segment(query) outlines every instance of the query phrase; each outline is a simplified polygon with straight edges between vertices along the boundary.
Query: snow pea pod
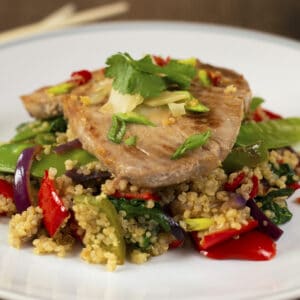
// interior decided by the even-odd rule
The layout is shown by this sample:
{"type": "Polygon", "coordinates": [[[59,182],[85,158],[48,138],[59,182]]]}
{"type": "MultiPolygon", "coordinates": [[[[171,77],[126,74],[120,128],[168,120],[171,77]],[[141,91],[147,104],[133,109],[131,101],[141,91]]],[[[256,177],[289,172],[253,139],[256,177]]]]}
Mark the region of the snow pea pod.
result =
{"type": "MultiPolygon", "coordinates": [[[[52,152],[48,154],[41,153],[40,160],[34,161],[31,170],[31,174],[36,177],[40,177],[40,178],[44,176],[44,171],[52,167],[57,169],[57,174],[61,175],[65,173],[65,166],[64,162],[67,160],[75,160],[78,162],[78,166],[84,165],[93,161],[96,161],[97,159],[86,151],[82,149],[75,149],[62,154],[59,154],[52,152]]],[[[34,144],[24,143],[12,143],[8,144],[0,145],[0,172],[10,173],[14,173],[17,161],[19,156],[24,149],[34,146],[34,144]]]]}
{"type": "Polygon", "coordinates": [[[241,169],[245,166],[254,167],[260,163],[268,159],[268,152],[266,147],[261,143],[257,143],[252,145],[246,146],[241,146],[233,148],[232,150],[223,162],[223,167],[227,173],[233,172],[241,169]]]}

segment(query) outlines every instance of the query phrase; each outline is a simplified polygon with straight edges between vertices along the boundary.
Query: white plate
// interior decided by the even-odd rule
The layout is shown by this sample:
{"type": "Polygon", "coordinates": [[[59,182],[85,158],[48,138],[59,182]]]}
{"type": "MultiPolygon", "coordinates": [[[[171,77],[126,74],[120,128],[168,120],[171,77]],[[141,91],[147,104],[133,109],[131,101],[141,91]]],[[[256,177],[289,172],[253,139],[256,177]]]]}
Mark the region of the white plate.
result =
{"type": "MultiPolygon", "coordinates": [[[[31,39],[0,46],[0,84],[1,90],[0,131],[0,140],[5,140],[12,136],[15,126],[28,118],[18,98],[20,94],[29,92],[42,85],[66,79],[72,71],[83,68],[93,69],[103,65],[106,57],[119,51],[127,51],[137,57],[148,52],[182,58],[194,56],[211,63],[232,68],[243,73],[249,81],[255,94],[268,99],[267,107],[286,115],[299,115],[300,99],[299,71],[300,65],[300,45],[296,42],[264,34],[230,28],[182,23],[120,23],[92,26],[43,35],[31,39]]],[[[113,273],[107,273],[102,266],[86,264],[80,260],[78,251],[66,259],[60,259],[53,256],[33,256],[31,247],[18,251],[7,246],[7,220],[0,218],[0,297],[12,299],[101,299],[110,300],[119,299],[142,300],[167,299],[242,299],[284,299],[300,296],[300,206],[291,202],[290,207],[294,214],[293,220],[284,226],[285,234],[278,243],[278,253],[275,259],[267,262],[227,261],[218,261],[207,259],[190,250],[171,251],[167,254],[153,259],[142,267],[128,263],[113,273]]]]}

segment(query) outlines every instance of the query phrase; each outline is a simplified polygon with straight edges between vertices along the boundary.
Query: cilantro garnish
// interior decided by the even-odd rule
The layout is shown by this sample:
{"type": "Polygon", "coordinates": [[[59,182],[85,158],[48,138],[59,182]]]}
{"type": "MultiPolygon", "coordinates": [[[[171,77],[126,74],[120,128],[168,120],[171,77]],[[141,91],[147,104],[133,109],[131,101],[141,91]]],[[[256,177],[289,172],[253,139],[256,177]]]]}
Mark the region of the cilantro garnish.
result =
{"type": "Polygon", "coordinates": [[[106,69],[106,76],[114,79],[113,84],[113,88],[123,94],[140,94],[143,98],[157,97],[162,91],[167,90],[170,86],[182,89],[188,89],[191,83],[191,80],[196,76],[196,68],[191,65],[181,63],[176,60],[171,60],[166,66],[159,66],[153,63],[151,56],[148,55],[139,60],[135,60],[127,53],[118,53],[108,58],[106,62],[108,66],[106,69]]]}

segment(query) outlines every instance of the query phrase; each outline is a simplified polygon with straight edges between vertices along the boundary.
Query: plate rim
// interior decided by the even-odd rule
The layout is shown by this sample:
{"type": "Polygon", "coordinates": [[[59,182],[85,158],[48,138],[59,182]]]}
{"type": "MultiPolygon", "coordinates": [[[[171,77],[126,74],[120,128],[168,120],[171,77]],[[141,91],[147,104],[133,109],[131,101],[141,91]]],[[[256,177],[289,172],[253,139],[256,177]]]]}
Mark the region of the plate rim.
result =
{"type": "Polygon", "coordinates": [[[176,21],[165,21],[161,20],[155,21],[148,21],[135,20],[131,21],[111,21],[103,23],[95,23],[87,25],[75,26],[57,30],[53,30],[38,34],[28,37],[20,38],[16,40],[2,43],[0,41],[0,51],[4,49],[41,40],[68,35],[74,35],[81,34],[85,32],[110,31],[114,30],[119,31],[126,31],[130,30],[139,31],[159,29],[176,30],[190,30],[194,31],[201,30],[208,30],[208,32],[225,34],[231,36],[244,37],[247,33],[247,39],[260,40],[274,44],[283,44],[288,47],[300,50],[300,41],[292,38],[286,37],[276,34],[261,31],[252,29],[247,29],[240,27],[228,25],[206,23],[202,22],[176,21]]]}

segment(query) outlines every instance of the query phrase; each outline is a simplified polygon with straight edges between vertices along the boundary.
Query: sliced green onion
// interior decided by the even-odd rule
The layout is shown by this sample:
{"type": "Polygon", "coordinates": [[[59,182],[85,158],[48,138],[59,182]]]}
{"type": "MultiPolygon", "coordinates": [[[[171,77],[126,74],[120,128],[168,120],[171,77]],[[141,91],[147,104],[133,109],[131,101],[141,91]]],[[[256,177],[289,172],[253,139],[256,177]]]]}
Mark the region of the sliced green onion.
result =
{"type": "Polygon", "coordinates": [[[47,93],[54,96],[69,93],[76,85],[76,84],[72,82],[65,82],[51,87],[46,90],[47,93]]]}
{"type": "Polygon", "coordinates": [[[186,228],[184,229],[187,231],[199,231],[208,229],[213,223],[212,219],[208,218],[190,218],[182,220],[184,223],[186,228]]]}
{"type": "Polygon", "coordinates": [[[207,141],[211,135],[210,131],[209,130],[203,133],[197,134],[192,135],[186,139],[184,143],[178,148],[177,149],[171,157],[172,161],[173,160],[177,159],[183,156],[187,151],[192,150],[199,147],[204,145],[207,141]]]}
{"type": "Polygon", "coordinates": [[[135,146],[137,141],[137,136],[131,136],[125,140],[124,143],[128,146],[135,146]]]}
{"type": "Polygon", "coordinates": [[[130,112],[126,113],[118,113],[115,115],[118,119],[123,121],[127,123],[132,123],[146,125],[151,126],[155,126],[155,124],[153,123],[148,119],[144,116],[140,114],[133,112],[130,112]]]}
{"type": "Polygon", "coordinates": [[[208,107],[201,103],[197,99],[193,99],[189,101],[185,104],[185,108],[187,111],[194,112],[208,112],[210,109],[208,107]]]}
{"type": "Polygon", "coordinates": [[[201,84],[202,86],[207,87],[211,85],[211,82],[207,72],[205,69],[200,69],[198,72],[198,76],[201,84]]]}
{"type": "Polygon", "coordinates": [[[194,57],[193,57],[186,59],[182,59],[178,60],[179,63],[188,65],[192,65],[194,68],[196,65],[197,59],[194,57]]]}
{"type": "Polygon", "coordinates": [[[190,93],[191,92],[185,91],[164,91],[166,92],[162,92],[158,97],[148,99],[144,101],[144,104],[151,107],[155,107],[169,104],[170,103],[178,102],[181,101],[185,101],[191,99],[192,97],[190,93]]]}
{"type": "Polygon", "coordinates": [[[252,112],[256,110],[256,108],[258,108],[261,104],[265,102],[263,98],[259,97],[253,97],[250,104],[250,111],[252,112]]]}
{"type": "Polygon", "coordinates": [[[109,140],[115,143],[120,144],[125,134],[126,130],[126,125],[125,121],[121,120],[115,115],[113,115],[112,120],[112,124],[108,132],[107,137],[109,140]]]}

